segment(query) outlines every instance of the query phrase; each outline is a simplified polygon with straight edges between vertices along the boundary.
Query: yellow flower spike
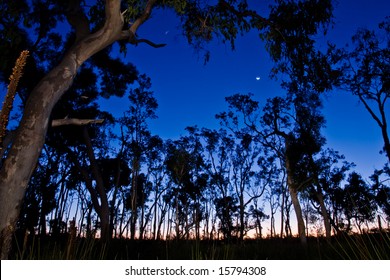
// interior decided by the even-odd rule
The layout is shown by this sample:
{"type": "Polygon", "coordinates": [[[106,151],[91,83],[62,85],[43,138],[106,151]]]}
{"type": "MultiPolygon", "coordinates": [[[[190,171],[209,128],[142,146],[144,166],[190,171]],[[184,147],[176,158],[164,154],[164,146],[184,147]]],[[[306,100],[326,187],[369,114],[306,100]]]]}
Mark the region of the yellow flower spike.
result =
{"type": "Polygon", "coordinates": [[[17,59],[14,67],[12,73],[9,78],[10,82],[8,86],[7,94],[6,94],[0,114],[0,150],[2,149],[2,145],[3,139],[6,133],[6,129],[9,121],[9,116],[11,111],[13,107],[13,103],[16,93],[17,86],[19,81],[23,74],[24,66],[26,65],[26,61],[30,51],[25,50],[21,52],[21,53],[18,59],[17,59]]]}

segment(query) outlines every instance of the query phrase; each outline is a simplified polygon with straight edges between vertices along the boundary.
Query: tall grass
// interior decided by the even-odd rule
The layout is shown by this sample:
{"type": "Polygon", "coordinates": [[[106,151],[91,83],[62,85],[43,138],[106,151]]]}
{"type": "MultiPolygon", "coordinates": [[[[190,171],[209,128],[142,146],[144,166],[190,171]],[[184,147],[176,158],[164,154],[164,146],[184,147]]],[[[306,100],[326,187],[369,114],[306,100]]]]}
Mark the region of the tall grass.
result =
{"type": "Polygon", "coordinates": [[[334,251],[338,254],[341,259],[346,259],[353,260],[351,259],[366,260],[386,260],[390,259],[390,233],[382,231],[374,234],[366,234],[340,235],[335,237],[334,241],[331,245],[334,251]]]}
{"type": "Polygon", "coordinates": [[[97,239],[78,238],[74,241],[69,235],[62,238],[40,237],[19,238],[14,247],[14,253],[10,258],[19,259],[68,259],[85,260],[126,259],[151,260],[161,259],[170,260],[217,260],[250,259],[292,260],[307,259],[321,260],[332,259],[356,259],[360,260],[383,259],[390,259],[390,234],[382,231],[381,233],[357,235],[344,235],[334,236],[330,242],[320,238],[309,238],[307,247],[303,247],[297,238],[285,239],[246,240],[242,242],[230,242],[203,240],[199,241],[191,240],[167,240],[137,240],[115,239],[106,244],[97,239]]]}
{"type": "Polygon", "coordinates": [[[29,260],[96,260],[94,259],[102,260],[107,259],[108,245],[101,242],[97,239],[77,239],[62,237],[55,238],[35,236],[31,236],[20,241],[15,240],[14,249],[11,258],[29,260]]]}
{"type": "Polygon", "coordinates": [[[232,247],[233,245],[228,243],[224,244],[219,244],[216,242],[208,241],[210,242],[198,241],[193,241],[190,246],[191,246],[191,259],[194,260],[227,260],[232,259],[232,247]]]}

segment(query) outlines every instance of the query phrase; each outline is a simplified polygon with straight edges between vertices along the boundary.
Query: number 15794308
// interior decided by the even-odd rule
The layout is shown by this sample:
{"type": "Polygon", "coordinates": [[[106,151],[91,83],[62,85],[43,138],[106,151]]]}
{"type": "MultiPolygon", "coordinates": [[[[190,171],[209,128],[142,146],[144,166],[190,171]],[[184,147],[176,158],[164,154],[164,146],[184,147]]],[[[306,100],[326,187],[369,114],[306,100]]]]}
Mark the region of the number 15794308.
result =
{"type": "Polygon", "coordinates": [[[218,267],[219,275],[223,276],[236,275],[248,275],[246,276],[255,275],[257,276],[262,275],[266,275],[266,267],[251,267],[230,266],[226,267],[218,267]]]}

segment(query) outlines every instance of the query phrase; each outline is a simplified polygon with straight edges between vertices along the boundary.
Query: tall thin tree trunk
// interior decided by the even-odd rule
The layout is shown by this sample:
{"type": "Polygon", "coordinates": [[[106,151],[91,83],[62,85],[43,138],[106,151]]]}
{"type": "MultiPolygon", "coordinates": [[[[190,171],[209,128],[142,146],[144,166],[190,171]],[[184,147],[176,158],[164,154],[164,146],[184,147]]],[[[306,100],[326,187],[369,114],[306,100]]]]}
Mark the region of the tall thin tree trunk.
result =
{"type": "Polygon", "coordinates": [[[286,197],[285,184],[285,173],[283,173],[283,178],[281,186],[282,190],[282,196],[281,209],[280,214],[281,212],[281,221],[280,238],[283,238],[284,220],[284,215],[285,201],[286,197]]]}
{"type": "Polygon", "coordinates": [[[86,226],[86,237],[88,238],[92,238],[92,212],[93,208],[91,207],[88,208],[87,216],[86,221],[87,219],[86,226]]]}
{"type": "Polygon", "coordinates": [[[283,238],[284,221],[284,207],[285,193],[283,189],[282,194],[281,211],[280,210],[281,215],[280,234],[280,238],[283,238]]]}
{"type": "Polygon", "coordinates": [[[321,192],[318,192],[316,193],[318,201],[320,205],[321,212],[322,218],[323,216],[325,230],[326,236],[327,241],[330,241],[331,235],[331,226],[329,217],[324,201],[323,196],[321,192]]]}
{"type": "Polygon", "coordinates": [[[244,201],[243,192],[241,192],[239,202],[240,200],[240,228],[239,237],[240,241],[243,241],[244,236],[245,224],[245,210],[244,201]]]}
{"type": "Polygon", "coordinates": [[[289,190],[293,205],[296,216],[298,229],[298,234],[302,244],[307,244],[306,234],[305,229],[305,223],[303,218],[302,211],[299,201],[298,197],[298,193],[293,187],[289,187],[289,190]]]}
{"type": "Polygon", "coordinates": [[[135,165],[133,164],[132,184],[131,201],[131,213],[130,228],[131,240],[135,239],[136,228],[136,224],[138,219],[137,210],[137,195],[138,197],[137,188],[137,181],[138,176],[135,165]]]}
{"type": "Polygon", "coordinates": [[[163,208],[161,208],[161,211],[158,225],[157,230],[157,237],[156,235],[157,240],[160,240],[161,236],[163,236],[163,233],[161,233],[161,229],[163,224],[165,220],[169,223],[169,204],[167,203],[165,203],[163,208]],[[167,214],[168,212],[168,218],[166,219],[165,218],[167,214]]]}
{"type": "Polygon", "coordinates": [[[119,231],[120,238],[124,237],[123,236],[124,231],[126,227],[127,226],[123,227],[123,225],[125,217],[125,204],[124,206],[125,199],[123,191],[121,194],[122,200],[122,211],[120,220],[119,231]]]}
{"type": "Polygon", "coordinates": [[[143,198],[142,197],[143,202],[142,200],[141,212],[139,220],[139,238],[141,241],[144,237],[145,233],[145,229],[147,225],[147,221],[149,220],[149,214],[145,220],[145,209],[144,194],[142,194],[143,198]]]}
{"type": "Polygon", "coordinates": [[[180,232],[179,221],[180,223],[179,216],[179,209],[178,196],[176,193],[175,200],[175,225],[176,239],[178,240],[180,237],[180,232]]]}
{"type": "Polygon", "coordinates": [[[116,227],[115,223],[118,219],[117,220],[118,212],[118,207],[116,207],[116,204],[118,193],[120,186],[121,166],[121,162],[120,155],[118,155],[115,162],[116,164],[116,170],[114,178],[114,191],[112,196],[112,200],[110,201],[110,205],[109,207],[110,209],[109,234],[110,237],[114,236],[116,237],[116,227]],[[114,234],[114,228],[115,230],[115,236],[114,234]]]}
{"type": "MultiPolygon", "coordinates": [[[[302,211],[299,200],[297,187],[294,181],[292,168],[292,164],[288,155],[285,155],[285,164],[287,175],[287,184],[294,209],[296,215],[298,231],[298,234],[302,244],[305,245],[307,244],[307,240],[305,230],[305,223],[303,218],[302,211]]],[[[290,141],[286,136],[285,141],[285,148],[286,152],[289,151],[290,147],[290,141]]]]}
{"type": "Polygon", "coordinates": [[[292,233],[290,221],[290,215],[291,203],[289,203],[288,197],[286,197],[285,202],[285,220],[285,224],[284,226],[287,238],[292,236],[292,233]]]}
{"type": "MultiPolygon", "coordinates": [[[[384,142],[384,148],[383,148],[387,156],[389,163],[390,161],[390,142],[387,130],[387,127],[386,118],[384,117],[383,122],[384,120],[384,124],[381,126],[381,130],[384,142]]],[[[383,111],[383,116],[386,116],[385,115],[385,113],[383,111]]]]}
{"type": "MultiPolygon", "coordinates": [[[[88,132],[87,127],[84,127],[83,132],[85,143],[87,148],[87,152],[91,167],[92,173],[96,183],[96,191],[99,196],[100,200],[100,206],[97,212],[99,216],[101,225],[101,238],[103,242],[107,242],[111,238],[110,233],[110,210],[107,196],[104,185],[104,182],[95,157],[91,141],[88,132]]],[[[93,193],[90,194],[93,195],[93,193]]]]}

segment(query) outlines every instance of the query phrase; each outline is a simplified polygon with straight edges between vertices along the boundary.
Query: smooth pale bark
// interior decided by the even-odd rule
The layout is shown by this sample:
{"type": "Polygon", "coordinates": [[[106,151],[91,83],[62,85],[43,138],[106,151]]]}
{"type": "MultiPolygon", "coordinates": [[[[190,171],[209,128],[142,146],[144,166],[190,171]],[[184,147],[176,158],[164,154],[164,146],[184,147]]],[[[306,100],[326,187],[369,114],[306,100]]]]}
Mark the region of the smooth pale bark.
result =
{"type": "Polygon", "coordinates": [[[323,216],[325,231],[327,240],[330,241],[331,235],[331,226],[330,221],[327,210],[325,205],[323,196],[322,192],[318,191],[316,194],[320,207],[322,218],[323,216]]]}
{"type": "Polygon", "coordinates": [[[131,197],[131,214],[130,229],[131,235],[130,239],[133,240],[135,239],[136,229],[136,225],[138,218],[138,214],[137,209],[138,207],[137,202],[138,194],[137,190],[138,186],[137,187],[138,181],[139,169],[139,165],[137,160],[136,159],[133,163],[132,167],[132,181],[131,186],[132,184],[131,197]]]}
{"type": "Polygon", "coordinates": [[[18,129],[12,146],[0,172],[0,203],[2,206],[2,210],[0,214],[0,232],[1,259],[7,258],[12,237],[19,214],[26,189],[31,176],[36,164],[45,140],[51,110],[62,95],[71,85],[78,68],[78,63],[72,53],[68,53],[65,57],[61,64],[51,71],[37,86],[31,94],[25,108],[24,114],[18,129]]]}
{"type": "Polygon", "coordinates": [[[285,193],[284,186],[282,186],[282,194],[281,209],[280,211],[281,215],[281,219],[280,223],[281,221],[280,232],[280,238],[283,238],[284,232],[283,234],[284,230],[283,232],[284,224],[284,212],[285,204],[284,206],[285,202],[285,193]]]}
{"type": "Polygon", "coordinates": [[[289,187],[289,191],[296,216],[298,228],[298,232],[301,243],[305,245],[307,242],[307,240],[305,230],[305,225],[299,200],[298,197],[298,193],[293,187],[289,187]]]}
{"type": "Polygon", "coordinates": [[[239,196],[239,201],[240,205],[239,206],[240,226],[239,231],[240,229],[239,236],[239,240],[242,241],[243,241],[244,237],[245,223],[245,211],[244,202],[243,191],[239,196]]]}
{"type": "MultiPolygon", "coordinates": [[[[296,216],[297,221],[298,233],[300,240],[303,245],[307,245],[307,240],[305,230],[305,223],[303,218],[302,211],[299,200],[298,195],[298,188],[295,183],[294,180],[291,168],[291,163],[289,158],[286,154],[285,164],[287,173],[287,183],[289,192],[296,216]]],[[[287,137],[286,136],[285,141],[286,151],[288,151],[290,147],[289,146],[289,141],[287,137]]]]}
{"type": "Polygon", "coordinates": [[[70,125],[81,126],[91,124],[100,124],[104,122],[104,120],[102,119],[76,119],[72,118],[70,119],[57,119],[52,121],[51,124],[52,127],[57,127],[66,125],[70,125]]]}
{"type": "Polygon", "coordinates": [[[15,138],[0,172],[0,203],[2,210],[0,214],[0,242],[1,258],[6,259],[10,250],[11,242],[27,186],[36,165],[44,143],[51,112],[56,103],[72,84],[78,70],[83,63],[93,55],[118,40],[129,39],[134,39],[134,35],[139,26],[149,17],[154,1],[149,2],[144,12],[127,31],[121,31],[124,24],[120,9],[121,0],[107,0],[105,4],[106,21],[103,28],[90,35],[88,23],[78,4],[73,14],[67,18],[76,30],[76,42],[64,56],[61,62],[43,78],[31,93],[25,107],[23,117],[17,130],[15,138]]]}
{"type": "MultiPolygon", "coordinates": [[[[285,132],[279,130],[278,121],[279,118],[276,114],[274,117],[274,133],[280,136],[284,139],[284,145],[285,151],[283,156],[287,179],[287,187],[289,192],[296,217],[298,230],[298,234],[302,245],[305,246],[307,245],[306,229],[301,207],[299,202],[298,191],[300,187],[303,183],[295,181],[293,169],[294,164],[288,154],[288,150],[292,149],[291,144],[293,137],[289,134],[285,132]]],[[[288,235],[289,227],[289,218],[287,213],[286,218],[286,235],[288,235]]]]}

